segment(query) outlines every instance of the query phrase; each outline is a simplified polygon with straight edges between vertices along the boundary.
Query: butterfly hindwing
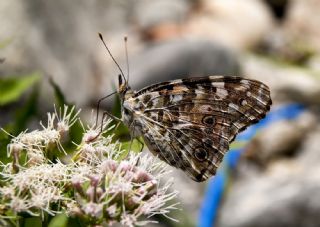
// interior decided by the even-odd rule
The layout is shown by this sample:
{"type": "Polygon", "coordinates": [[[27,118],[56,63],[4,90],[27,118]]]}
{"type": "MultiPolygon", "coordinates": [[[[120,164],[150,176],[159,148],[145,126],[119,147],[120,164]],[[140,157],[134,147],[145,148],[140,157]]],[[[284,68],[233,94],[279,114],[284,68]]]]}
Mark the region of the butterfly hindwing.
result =
{"type": "Polygon", "coordinates": [[[221,162],[225,153],[229,150],[229,145],[238,133],[248,126],[263,118],[271,106],[270,92],[267,86],[260,82],[236,77],[211,76],[209,77],[193,78],[171,81],[152,85],[135,93],[132,98],[124,101],[126,106],[130,106],[130,108],[133,112],[135,124],[139,126],[140,132],[144,139],[148,147],[151,151],[169,164],[183,170],[193,179],[197,181],[202,181],[215,174],[217,168],[221,162]]]}

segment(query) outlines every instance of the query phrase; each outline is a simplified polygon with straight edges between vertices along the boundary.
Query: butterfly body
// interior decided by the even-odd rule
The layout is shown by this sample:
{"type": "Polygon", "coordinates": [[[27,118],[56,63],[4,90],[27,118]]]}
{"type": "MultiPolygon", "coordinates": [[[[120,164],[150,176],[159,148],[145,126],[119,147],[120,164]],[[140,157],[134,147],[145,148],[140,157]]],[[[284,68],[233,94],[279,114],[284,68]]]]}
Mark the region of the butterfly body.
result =
{"type": "Polygon", "coordinates": [[[191,78],[169,81],[152,85],[134,93],[119,76],[119,92],[122,105],[122,120],[129,128],[133,137],[142,136],[147,146],[152,153],[169,164],[184,171],[195,181],[203,181],[214,175],[231,143],[237,134],[248,126],[262,119],[270,108],[271,101],[269,88],[261,82],[238,77],[211,76],[205,77],[191,78]]]}

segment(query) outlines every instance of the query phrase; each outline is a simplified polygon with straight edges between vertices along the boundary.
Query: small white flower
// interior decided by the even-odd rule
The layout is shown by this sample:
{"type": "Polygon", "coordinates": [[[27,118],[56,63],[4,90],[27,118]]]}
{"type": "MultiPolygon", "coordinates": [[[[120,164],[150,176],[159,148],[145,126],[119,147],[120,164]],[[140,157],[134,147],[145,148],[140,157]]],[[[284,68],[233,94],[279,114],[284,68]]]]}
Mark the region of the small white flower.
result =
{"type": "Polygon", "coordinates": [[[147,220],[143,221],[139,220],[157,214],[162,214],[167,216],[171,209],[175,209],[177,204],[166,205],[177,196],[177,192],[167,192],[172,182],[164,185],[160,183],[163,177],[167,172],[166,165],[157,161],[149,155],[130,153],[126,155],[119,142],[113,142],[112,136],[101,136],[106,132],[110,131],[114,126],[109,126],[110,120],[106,121],[101,129],[85,128],[81,144],[76,145],[73,158],[64,164],[57,159],[49,160],[47,154],[51,148],[57,148],[63,152],[62,139],[76,121],[79,112],[74,113],[74,108],[69,109],[65,106],[63,111],[60,109],[53,114],[48,114],[47,126],[42,125],[42,129],[29,132],[22,132],[18,137],[13,137],[8,148],[8,154],[13,157],[13,163],[0,166],[3,170],[1,174],[3,187],[0,188],[0,202],[14,213],[26,212],[35,216],[41,216],[45,213],[52,215],[64,211],[69,215],[78,216],[82,218],[88,218],[96,224],[119,222],[124,225],[129,226],[144,225],[153,221],[147,220]],[[19,163],[22,154],[27,154],[25,163],[19,163]]]}
{"type": "Polygon", "coordinates": [[[116,204],[114,204],[112,205],[107,207],[106,211],[107,211],[109,216],[112,218],[116,217],[119,213],[118,213],[116,204]]]}
{"type": "Polygon", "coordinates": [[[71,109],[69,109],[67,105],[64,105],[63,110],[62,112],[61,108],[59,108],[59,112],[58,114],[56,107],[55,110],[55,115],[54,115],[58,120],[57,126],[56,128],[60,133],[64,133],[69,131],[70,127],[78,120],[78,116],[80,112],[80,110],[78,110],[78,112],[74,113],[75,106],[71,107],[71,109]]]}
{"type": "Polygon", "coordinates": [[[91,202],[87,203],[83,206],[83,209],[84,213],[92,217],[99,218],[102,216],[103,206],[103,204],[99,204],[91,202]]]}
{"type": "Polygon", "coordinates": [[[83,139],[83,140],[85,143],[89,143],[93,141],[99,136],[99,132],[95,130],[89,130],[84,134],[83,139]]]}
{"type": "Polygon", "coordinates": [[[135,215],[129,214],[125,212],[121,215],[121,224],[125,226],[132,227],[134,227],[137,222],[137,219],[135,215]]]}
{"type": "MultiPolygon", "coordinates": [[[[30,205],[28,204],[28,200],[26,198],[22,198],[15,196],[14,195],[11,199],[10,204],[10,206],[14,212],[29,211],[30,205]]],[[[31,211],[30,212],[31,214],[31,211]]]]}

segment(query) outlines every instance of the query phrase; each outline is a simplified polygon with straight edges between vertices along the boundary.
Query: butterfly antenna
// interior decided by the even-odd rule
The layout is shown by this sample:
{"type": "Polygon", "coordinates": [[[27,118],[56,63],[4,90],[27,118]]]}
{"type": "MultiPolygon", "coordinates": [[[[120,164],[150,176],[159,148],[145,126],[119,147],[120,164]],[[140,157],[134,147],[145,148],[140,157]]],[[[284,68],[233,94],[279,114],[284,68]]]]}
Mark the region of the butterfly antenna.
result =
{"type": "Polygon", "coordinates": [[[99,38],[100,38],[109,54],[114,62],[117,66],[120,71],[122,76],[123,76],[126,83],[127,83],[127,81],[121,68],[111,53],[105,42],[101,33],[97,33],[99,34],[99,38]]]}
{"type": "Polygon", "coordinates": [[[128,55],[127,40],[128,40],[127,36],[124,37],[125,47],[126,58],[127,70],[127,81],[129,81],[129,64],[128,55]]]}

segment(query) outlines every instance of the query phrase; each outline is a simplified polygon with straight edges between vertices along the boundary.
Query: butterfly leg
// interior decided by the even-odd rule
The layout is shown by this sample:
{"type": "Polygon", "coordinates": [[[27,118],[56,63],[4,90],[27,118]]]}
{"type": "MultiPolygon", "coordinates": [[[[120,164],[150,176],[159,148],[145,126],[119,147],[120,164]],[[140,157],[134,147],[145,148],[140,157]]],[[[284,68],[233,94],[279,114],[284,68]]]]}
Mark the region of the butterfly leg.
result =
{"type": "Polygon", "coordinates": [[[101,122],[101,126],[100,130],[99,135],[101,134],[103,130],[103,126],[104,122],[106,116],[110,117],[111,119],[118,122],[117,126],[115,127],[119,127],[118,126],[122,121],[121,119],[116,117],[107,111],[104,111],[102,117],[101,122]]]}
{"type": "Polygon", "coordinates": [[[95,137],[91,139],[92,141],[96,139],[96,138],[102,134],[103,130],[104,126],[103,128],[104,121],[106,116],[108,116],[119,123],[117,124],[116,129],[122,121],[121,119],[114,116],[110,113],[108,111],[104,111],[103,114],[101,121],[100,131],[99,132],[95,137]]]}
{"type": "Polygon", "coordinates": [[[100,105],[102,101],[117,93],[118,92],[114,92],[104,97],[102,97],[102,98],[98,100],[97,104],[96,115],[96,120],[95,127],[99,126],[98,125],[98,121],[99,115],[100,105]]]}

